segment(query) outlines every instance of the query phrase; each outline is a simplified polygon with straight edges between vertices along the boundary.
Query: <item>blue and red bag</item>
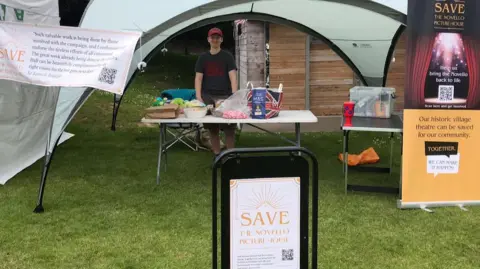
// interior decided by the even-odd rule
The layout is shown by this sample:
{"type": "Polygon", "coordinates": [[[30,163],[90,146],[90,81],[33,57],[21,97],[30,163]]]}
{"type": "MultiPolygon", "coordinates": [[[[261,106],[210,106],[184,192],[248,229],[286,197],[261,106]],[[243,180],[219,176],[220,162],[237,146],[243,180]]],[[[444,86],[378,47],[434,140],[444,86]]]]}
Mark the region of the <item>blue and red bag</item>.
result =
{"type": "Polygon", "coordinates": [[[283,99],[283,94],[282,89],[284,85],[280,84],[278,89],[257,88],[253,88],[249,91],[248,96],[248,105],[251,110],[251,117],[254,119],[269,119],[278,116],[280,112],[283,99]]]}

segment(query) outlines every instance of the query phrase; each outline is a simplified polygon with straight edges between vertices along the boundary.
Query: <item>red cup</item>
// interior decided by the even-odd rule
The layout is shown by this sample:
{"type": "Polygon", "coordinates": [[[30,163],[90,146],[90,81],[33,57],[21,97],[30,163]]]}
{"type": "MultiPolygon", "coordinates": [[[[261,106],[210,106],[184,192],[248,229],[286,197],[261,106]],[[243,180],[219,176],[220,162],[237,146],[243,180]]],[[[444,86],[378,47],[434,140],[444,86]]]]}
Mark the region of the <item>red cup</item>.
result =
{"type": "Polygon", "coordinates": [[[344,102],[343,109],[343,114],[345,119],[344,126],[352,126],[352,118],[354,115],[354,111],[355,103],[350,101],[346,102],[344,102]]]}

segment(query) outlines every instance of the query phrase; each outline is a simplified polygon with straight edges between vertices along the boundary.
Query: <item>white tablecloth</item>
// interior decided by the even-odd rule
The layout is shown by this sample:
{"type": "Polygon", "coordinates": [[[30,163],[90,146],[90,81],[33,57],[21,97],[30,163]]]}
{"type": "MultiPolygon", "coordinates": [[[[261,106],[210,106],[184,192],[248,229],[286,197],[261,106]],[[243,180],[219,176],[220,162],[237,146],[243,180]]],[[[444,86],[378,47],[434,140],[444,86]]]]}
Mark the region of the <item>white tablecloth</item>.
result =
{"type": "Polygon", "coordinates": [[[186,118],[182,113],[178,118],[172,119],[147,119],[143,118],[141,121],[144,123],[211,123],[226,124],[224,123],[235,124],[239,123],[248,124],[254,124],[277,123],[314,123],[318,121],[317,117],[310,111],[306,110],[286,110],[280,112],[279,116],[269,119],[226,119],[209,115],[202,118],[186,118]]]}

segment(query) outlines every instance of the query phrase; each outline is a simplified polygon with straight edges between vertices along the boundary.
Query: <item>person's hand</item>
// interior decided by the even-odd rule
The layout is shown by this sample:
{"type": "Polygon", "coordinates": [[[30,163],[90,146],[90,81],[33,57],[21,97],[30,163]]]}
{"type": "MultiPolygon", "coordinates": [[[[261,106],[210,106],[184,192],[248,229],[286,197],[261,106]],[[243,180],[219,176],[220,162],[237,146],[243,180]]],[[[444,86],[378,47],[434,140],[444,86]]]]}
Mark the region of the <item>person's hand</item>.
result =
{"type": "Polygon", "coordinates": [[[196,99],[201,102],[204,103],[202,97],[201,99],[201,95],[196,95],[196,99]]]}

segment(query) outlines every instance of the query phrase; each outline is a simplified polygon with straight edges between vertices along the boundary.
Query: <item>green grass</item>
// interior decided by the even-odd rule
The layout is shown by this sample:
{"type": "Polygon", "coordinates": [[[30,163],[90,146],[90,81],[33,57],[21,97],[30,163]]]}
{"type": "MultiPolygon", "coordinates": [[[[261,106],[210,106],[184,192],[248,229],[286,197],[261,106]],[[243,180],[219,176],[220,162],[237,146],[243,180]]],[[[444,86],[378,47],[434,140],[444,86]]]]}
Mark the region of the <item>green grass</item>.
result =
{"type": "MultiPolygon", "coordinates": [[[[0,268],[10,269],[19,268],[37,269],[66,268],[163,268],[210,268],[211,251],[210,176],[211,153],[205,152],[194,153],[181,146],[173,147],[169,154],[169,166],[159,187],[155,183],[158,134],[156,128],[137,128],[143,110],[161,89],[172,87],[192,87],[194,58],[167,55],[159,57],[132,85],[120,110],[116,132],[109,131],[113,96],[98,91],[91,97],[67,129],[76,136],[58,148],[47,183],[44,214],[31,213],[35,205],[41,167],[40,161],[24,171],[0,189],[0,268]]],[[[341,137],[339,133],[312,133],[303,135],[303,145],[317,154],[320,170],[319,263],[322,268],[480,268],[480,209],[475,207],[466,213],[457,208],[439,208],[433,215],[419,210],[400,210],[396,208],[396,197],[391,195],[371,194],[343,194],[343,177],[337,155],[341,150],[341,137]]],[[[388,162],[388,136],[373,134],[352,134],[352,152],[358,152],[372,145],[381,155],[383,164],[388,162]]],[[[393,185],[397,184],[399,164],[398,158],[395,163],[396,171],[391,178],[380,175],[351,173],[351,181],[393,185]]],[[[281,140],[261,134],[249,134],[243,133],[239,146],[250,147],[254,146],[285,145],[281,140]]],[[[398,156],[398,145],[395,150],[398,156]]]]}

